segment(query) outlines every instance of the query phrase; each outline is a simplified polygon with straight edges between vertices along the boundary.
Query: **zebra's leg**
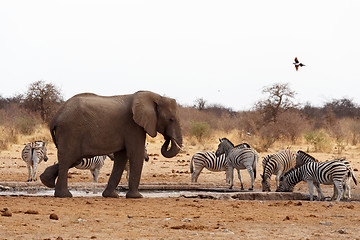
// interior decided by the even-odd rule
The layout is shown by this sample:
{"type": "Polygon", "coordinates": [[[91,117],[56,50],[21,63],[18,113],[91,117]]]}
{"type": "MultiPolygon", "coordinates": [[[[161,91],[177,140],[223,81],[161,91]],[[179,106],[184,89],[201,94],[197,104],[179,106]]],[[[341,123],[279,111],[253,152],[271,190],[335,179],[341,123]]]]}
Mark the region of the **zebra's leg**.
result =
{"type": "Polygon", "coordinates": [[[310,194],[310,201],[313,201],[314,189],[314,185],[312,181],[307,181],[309,194],[310,194]]]}
{"type": "Polygon", "coordinates": [[[115,159],[114,160],[112,172],[108,181],[108,183],[105,189],[102,194],[103,197],[109,197],[116,198],[120,196],[115,192],[115,190],[119,183],[124,170],[126,164],[128,160],[127,158],[126,151],[121,151],[114,154],[115,159]]]}
{"type": "Polygon", "coordinates": [[[129,161],[127,161],[125,167],[125,169],[124,169],[126,172],[126,177],[128,184],[129,182],[129,171],[130,173],[129,161]]]}
{"type": "Polygon", "coordinates": [[[225,171],[226,175],[226,184],[230,184],[230,174],[229,169],[228,167],[225,171]]]}
{"type": "Polygon", "coordinates": [[[275,178],[276,182],[276,189],[278,189],[281,176],[282,176],[282,170],[279,170],[275,178]]]}
{"type": "Polygon", "coordinates": [[[247,189],[251,191],[253,190],[254,182],[254,172],[251,165],[247,166],[246,167],[251,179],[251,185],[249,189],[247,189]]]}
{"type": "Polygon", "coordinates": [[[31,180],[31,174],[32,176],[31,171],[31,167],[30,163],[27,162],[28,173],[28,177],[27,182],[30,182],[31,180]]]}
{"type": "Polygon", "coordinates": [[[205,166],[201,166],[200,168],[195,165],[195,169],[192,174],[191,177],[191,182],[192,182],[196,183],[198,180],[198,178],[200,174],[204,167],[205,166]]]}
{"type": "Polygon", "coordinates": [[[243,183],[241,178],[240,169],[237,169],[238,177],[240,181],[241,185],[241,190],[244,190],[243,183]]]}
{"type": "Polygon", "coordinates": [[[100,172],[100,168],[96,168],[94,169],[90,169],[91,173],[93,177],[93,182],[97,183],[98,181],[99,174],[100,172]]]}
{"type": "Polygon", "coordinates": [[[33,159],[33,168],[32,181],[36,181],[37,180],[36,177],[36,173],[38,165],[39,159],[38,159],[36,151],[34,151],[32,159],[33,159]]]}
{"type": "Polygon", "coordinates": [[[348,177],[344,180],[343,185],[343,195],[342,197],[344,198],[351,199],[351,195],[350,182],[350,178],[348,177]]]}
{"type": "Polygon", "coordinates": [[[230,185],[229,189],[232,189],[233,185],[233,167],[231,166],[229,166],[230,180],[230,185]]]}
{"type": "Polygon", "coordinates": [[[342,196],[343,192],[342,182],[340,181],[334,181],[334,185],[337,189],[337,194],[338,192],[337,196],[336,201],[340,201],[342,196]]]}
{"type": "Polygon", "coordinates": [[[314,183],[315,188],[316,187],[318,194],[318,199],[321,201],[325,199],[325,196],[324,196],[320,187],[320,184],[318,183],[314,183]]]}
{"type": "Polygon", "coordinates": [[[331,202],[332,201],[336,199],[338,194],[339,194],[335,185],[333,187],[333,194],[331,198],[331,202]]]}

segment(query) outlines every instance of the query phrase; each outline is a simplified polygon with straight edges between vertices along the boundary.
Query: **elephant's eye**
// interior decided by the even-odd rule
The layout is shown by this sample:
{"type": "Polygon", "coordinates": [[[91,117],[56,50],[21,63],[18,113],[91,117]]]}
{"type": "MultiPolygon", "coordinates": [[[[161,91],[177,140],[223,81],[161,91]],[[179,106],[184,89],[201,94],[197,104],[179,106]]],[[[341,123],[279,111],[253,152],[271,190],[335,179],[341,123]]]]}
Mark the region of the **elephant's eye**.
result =
{"type": "Polygon", "coordinates": [[[171,117],[169,120],[170,122],[174,122],[175,121],[174,117],[171,117]]]}

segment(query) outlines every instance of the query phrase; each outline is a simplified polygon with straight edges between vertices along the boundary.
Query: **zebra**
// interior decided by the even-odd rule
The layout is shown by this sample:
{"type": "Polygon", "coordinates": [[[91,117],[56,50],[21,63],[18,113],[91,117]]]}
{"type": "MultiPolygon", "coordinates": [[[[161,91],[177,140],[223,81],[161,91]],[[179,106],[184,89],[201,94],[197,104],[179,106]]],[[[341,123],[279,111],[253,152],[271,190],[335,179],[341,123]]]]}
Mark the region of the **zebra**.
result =
{"type": "Polygon", "coordinates": [[[329,185],[333,184],[336,191],[334,191],[333,198],[336,196],[336,201],[340,201],[343,191],[343,187],[342,187],[344,179],[347,177],[348,170],[346,166],[343,162],[336,160],[325,162],[310,162],[303,165],[297,168],[294,168],[288,172],[281,178],[279,186],[276,191],[279,192],[292,192],[295,185],[301,181],[307,182],[310,196],[310,201],[313,201],[314,189],[314,185],[316,188],[319,196],[319,200],[323,200],[325,198],[321,190],[320,185],[321,184],[329,185]]]}
{"type": "Polygon", "coordinates": [[[230,176],[230,190],[233,186],[233,170],[235,167],[238,171],[238,177],[240,181],[241,185],[241,190],[244,189],[239,169],[247,169],[251,178],[251,185],[249,190],[253,190],[254,182],[256,178],[256,168],[258,160],[258,153],[254,149],[250,148],[238,148],[233,145],[227,138],[219,139],[220,143],[217,150],[215,154],[218,158],[221,154],[225,154],[228,165],[230,176]]]}
{"type": "MultiPolygon", "coordinates": [[[[206,151],[202,151],[195,153],[191,159],[190,163],[191,181],[196,183],[201,172],[204,167],[210,171],[218,172],[221,171],[225,171],[226,173],[226,183],[230,184],[230,174],[225,154],[223,154],[218,157],[216,157],[215,153],[206,151]]],[[[242,143],[234,147],[239,148],[250,148],[250,145],[246,143],[242,143]]]]}
{"type": "Polygon", "coordinates": [[[38,165],[43,160],[46,162],[48,159],[46,152],[47,152],[46,146],[46,142],[44,141],[37,141],[33,142],[27,143],[22,151],[22,159],[26,162],[28,170],[28,177],[27,182],[34,181],[36,181],[36,173],[38,165]],[[32,174],[31,171],[31,167],[32,169],[32,174]]]}
{"type": "Polygon", "coordinates": [[[98,178],[100,171],[104,164],[105,158],[106,160],[107,155],[99,155],[101,156],[96,156],[89,158],[82,158],[80,163],[75,166],[75,168],[82,170],[84,170],[89,169],[93,177],[93,182],[98,182],[98,178]]]}
{"type": "MultiPolygon", "coordinates": [[[[350,179],[350,175],[351,176],[355,184],[356,185],[357,185],[357,181],[354,174],[353,170],[350,164],[346,159],[342,158],[338,159],[333,159],[335,160],[343,162],[346,166],[348,171],[348,175],[344,181],[343,184],[344,191],[343,192],[343,199],[346,195],[346,198],[350,199],[351,197],[350,179]]],[[[318,162],[315,158],[308,154],[300,150],[297,153],[296,163],[296,167],[298,167],[306,163],[311,162],[318,162]]],[[[336,191],[335,187],[334,189],[334,193],[336,191]]]]}
{"type": "Polygon", "coordinates": [[[262,162],[263,170],[263,174],[260,175],[262,179],[262,190],[263,192],[267,191],[271,191],[270,186],[270,182],[271,176],[272,174],[276,175],[275,180],[276,178],[276,187],[280,186],[279,185],[279,180],[281,176],[282,176],[288,171],[296,165],[296,154],[293,152],[289,150],[281,150],[274,154],[268,155],[264,158],[262,162]]]}

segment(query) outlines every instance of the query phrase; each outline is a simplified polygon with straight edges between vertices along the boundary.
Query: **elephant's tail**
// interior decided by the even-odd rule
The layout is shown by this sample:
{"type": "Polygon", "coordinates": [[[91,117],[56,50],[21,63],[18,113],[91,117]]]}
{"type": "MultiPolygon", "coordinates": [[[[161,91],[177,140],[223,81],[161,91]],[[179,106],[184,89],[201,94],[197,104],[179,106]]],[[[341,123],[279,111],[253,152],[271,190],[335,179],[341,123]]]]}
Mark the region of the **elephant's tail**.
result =
{"type": "Polygon", "coordinates": [[[56,130],[56,125],[51,124],[50,126],[50,130],[53,141],[57,149],[57,147],[58,147],[55,136],[56,130]]]}
{"type": "Polygon", "coordinates": [[[193,163],[194,155],[191,159],[190,164],[190,172],[193,173],[193,163]]]}

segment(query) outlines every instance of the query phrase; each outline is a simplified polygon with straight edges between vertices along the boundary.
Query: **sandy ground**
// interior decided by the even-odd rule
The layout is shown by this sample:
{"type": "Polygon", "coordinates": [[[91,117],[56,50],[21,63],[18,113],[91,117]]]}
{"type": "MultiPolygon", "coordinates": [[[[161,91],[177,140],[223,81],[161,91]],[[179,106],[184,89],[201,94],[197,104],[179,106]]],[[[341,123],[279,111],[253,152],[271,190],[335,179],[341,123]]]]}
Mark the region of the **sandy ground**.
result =
{"type": "MultiPolygon", "coordinates": [[[[0,205],[1,215],[11,212],[10,216],[0,216],[0,239],[56,239],[60,237],[64,239],[208,239],[262,239],[266,237],[273,239],[360,239],[360,202],[356,201],[329,202],[289,201],[259,201],[221,200],[182,198],[158,198],[126,199],[122,196],[118,199],[107,199],[100,197],[76,197],[69,199],[62,199],[50,197],[0,196],[0,205]],[[52,212],[58,216],[58,220],[50,219],[52,212]]],[[[207,149],[216,150],[217,142],[209,146],[186,146],[183,152],[173,159],[166,159],[159,155],[161,140],[151,140],[148,150],[151,160],[144,164],[141,184],[190,184],[190,176],[189,164],[191,156],[197,151],[207,149]]],[[[21,151],[24,145],[20,144],[0,153],[0,182],[25,182],[27,178],[27,168],[21,157],[21,151]]],[[[204,184],[217,188],[226,187],[224,172],[214,173],[204,169],[199,178],[199,185],[204,184]]],[[[92,177],[89,170],[70,169],[69,183],[82,183],[91,185],[92,177]]],[[[356,170],[360,168],[360,148],[348,146],[341,156],[345,156],[356,170]]],[[[49,143],[48,150],[49,162],[41,162],[37,175],[41,174],[46,167],[56,162],[56,149],[49,143]]],[[[112,168],[112,163],[108,158],[99,176],[99,183],[106,183],[112,168]]],[[[261,160],[267,153],[260,153],[261,158],[258,165],[258,175],[255,186],[255,191],[261,191],[260,179],[259,175],[262,171],[261,160]]],[[[313,155],[321,161],[332,159],[337,155],[322,153],[314,153],[313,155]]],[[[295,187],[296,192],[307,193],[307,186],[302,183],[295,187]]],[[[360,187],[352,184],[352,193],[354,197],[360,197],[360,187]]],[[[250,179],[246,171],[242,171],[245,188],[249,187],[250,179]]],[[[326,196],[332,196],[332,186],[321,186],[326,196]]],[[[239,188],[240,182],[236,179],[234,188],[239,188]]],[[[355,171],[356,179],[360,180],[359,171],[355,171]]],[[[301,146],[292,146],[292,150],[299,150],[301,146]]],[[[281,149],[274,148],[268,152],[272,153],[281,149]]],[[[123,177],[121,183],[126,185],[126,178],[123,177]]],[[[272,186],[276,183],[273,179],[272,186]]]]}

